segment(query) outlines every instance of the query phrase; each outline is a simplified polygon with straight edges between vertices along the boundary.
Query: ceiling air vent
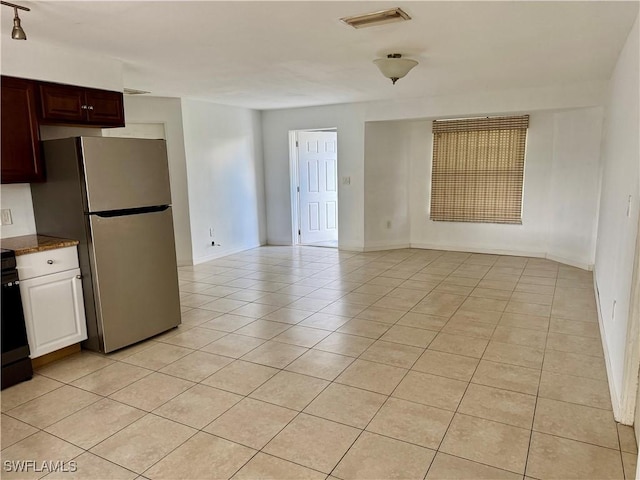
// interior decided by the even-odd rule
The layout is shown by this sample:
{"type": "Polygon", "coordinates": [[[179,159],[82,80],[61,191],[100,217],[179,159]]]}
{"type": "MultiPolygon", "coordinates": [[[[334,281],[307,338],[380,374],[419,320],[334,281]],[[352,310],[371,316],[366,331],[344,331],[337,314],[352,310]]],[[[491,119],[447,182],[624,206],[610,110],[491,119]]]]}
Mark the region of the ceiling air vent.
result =
{"type": "Polygon", "coordinates": [[[145,91],[127,88],[124,88],[124,92],[123,93],[127,95],[141,95],[150,93],[149,91],[145,91]]]}
{"type": "Polygon", "coordinates": [[[341,21],[355,28],[361,28],[379,25],[393,22],[411,20],[410,16],[400,8],[394,8],[386,10],[379,11],[366,14],[341,18],[341,21]]]}

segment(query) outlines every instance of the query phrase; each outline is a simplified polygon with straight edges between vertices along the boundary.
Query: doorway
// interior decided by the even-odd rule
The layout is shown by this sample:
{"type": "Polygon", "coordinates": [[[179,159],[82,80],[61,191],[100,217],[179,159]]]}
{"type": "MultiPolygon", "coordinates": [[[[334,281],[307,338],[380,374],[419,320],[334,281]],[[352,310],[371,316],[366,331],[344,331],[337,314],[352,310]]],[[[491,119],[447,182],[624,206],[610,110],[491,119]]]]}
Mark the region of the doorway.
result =
{"type": "Polygon", "coordinates": [[[291,188],[292,232],[293,244],[338,248],[338,219],[337,130],[333,128],[316,130],[298,130],[290,132],[291,151],[290,160],[291,188]]]}

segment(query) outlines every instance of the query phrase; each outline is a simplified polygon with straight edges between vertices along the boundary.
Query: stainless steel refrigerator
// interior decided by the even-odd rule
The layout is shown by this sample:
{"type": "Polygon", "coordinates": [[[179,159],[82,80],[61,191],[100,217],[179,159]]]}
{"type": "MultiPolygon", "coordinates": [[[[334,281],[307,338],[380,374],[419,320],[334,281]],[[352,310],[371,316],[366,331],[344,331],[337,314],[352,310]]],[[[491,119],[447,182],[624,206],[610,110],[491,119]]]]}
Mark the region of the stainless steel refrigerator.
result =
{"type": "Polygon", "coordinates": [[[47,181],[31,186],[37,233],[76,239],[80,242],[78,249],[89,337],[83,347],[103,352],[110,352],[135,343],[177,326],[181,322],[174,236],[166,145],[164,140],[87,137],[42,141],[47,181]]]}

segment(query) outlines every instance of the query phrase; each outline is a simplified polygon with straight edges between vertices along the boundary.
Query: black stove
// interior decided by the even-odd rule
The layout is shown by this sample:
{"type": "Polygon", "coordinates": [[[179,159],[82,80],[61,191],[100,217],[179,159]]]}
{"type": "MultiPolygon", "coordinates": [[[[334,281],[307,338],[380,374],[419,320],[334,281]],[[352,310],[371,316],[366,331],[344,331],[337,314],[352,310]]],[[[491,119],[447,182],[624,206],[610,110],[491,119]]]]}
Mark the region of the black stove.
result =
{"type": "Polygon", "coordinates": [[[15,255],[13,251],[1,248],[2,285],[1,312],[1,385],[2,389],[32,378],[33,373],[27,337],[17,272],[15,255]]]}
{"type": "Polygon", "coordinates": [[[1,251],[2,267],[2,271],[6,270],[5,269],[5,259],[7,263],[7,266],[10,262],[11,263],[13,264],[13,268],[15,268],[15,253],[11,250],[2,248],[1,251]]]}

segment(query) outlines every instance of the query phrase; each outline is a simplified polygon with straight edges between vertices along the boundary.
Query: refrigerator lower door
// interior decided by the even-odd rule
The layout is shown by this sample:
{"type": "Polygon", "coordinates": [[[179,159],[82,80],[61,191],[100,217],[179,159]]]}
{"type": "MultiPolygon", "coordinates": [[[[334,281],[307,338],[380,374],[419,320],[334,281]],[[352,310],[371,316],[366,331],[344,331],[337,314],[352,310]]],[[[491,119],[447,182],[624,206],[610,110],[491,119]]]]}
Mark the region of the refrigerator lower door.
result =
{"type": "Polygon", "coordinates": [[[160,211],[121,216],[106,216],[90,215],[91,241],[91,259],[93,275],[94,298],[96,305],[98,330],[102,337],[105,352],[110,352],[148,338],[178,325],[181,321],[173,226],[171,208],[160,211]]]}

